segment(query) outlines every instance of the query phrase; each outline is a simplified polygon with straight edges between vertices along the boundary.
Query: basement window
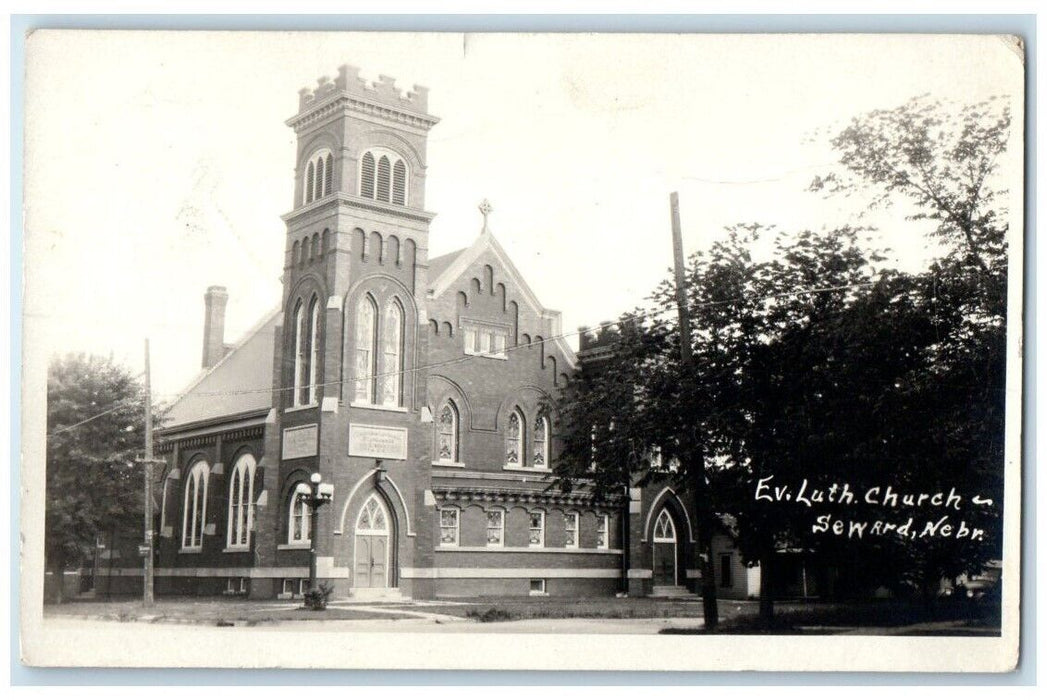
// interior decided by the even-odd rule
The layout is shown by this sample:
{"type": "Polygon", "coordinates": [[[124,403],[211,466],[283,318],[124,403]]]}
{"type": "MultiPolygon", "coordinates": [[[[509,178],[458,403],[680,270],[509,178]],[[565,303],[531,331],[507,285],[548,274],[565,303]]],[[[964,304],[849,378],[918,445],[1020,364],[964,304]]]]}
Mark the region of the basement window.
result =
{"type": "Polygon", "coordinates": [[[547,596],[546,583],[546,579],[531,579],[529,583],[529,595],[534,596],[547,596]]]}

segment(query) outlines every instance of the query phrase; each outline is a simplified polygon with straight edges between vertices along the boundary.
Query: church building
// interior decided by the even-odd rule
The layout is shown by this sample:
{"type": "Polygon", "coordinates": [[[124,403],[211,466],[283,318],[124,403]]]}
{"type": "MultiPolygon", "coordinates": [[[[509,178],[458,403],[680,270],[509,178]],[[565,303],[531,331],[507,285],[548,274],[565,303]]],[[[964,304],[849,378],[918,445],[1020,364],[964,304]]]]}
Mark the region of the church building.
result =
{"type": "MultiPolygon", "coordinates": [[[[699,590],[694,506],[666,482],[601,500],[582,488],[567,494],[548,488],[558,449],[556,399],[582,363],[599,357],[605,333],[582,334],[578,354],[565,341],[559,312],[543,306],[489,229],[490,204],[481,203],[477,238],[468,248],[430,258],[429,226],[435,214],[425,209],[427,135],[440,121],[428,111],[425,87],[401,93],[387,76],[368,84],[348,65],[300,93],[297,113],[286,122],[297,138],[293,200],[287,214],[280,304],[232,347],[224,343],[225,289],[213,286],[206,291],[202,372],[171,407],[156,450],[166,460],[155,489],[159,509],[155,558],[156,594],[242,594],[253,598],[298,597],[306,590],[311,564],[336,597],[421,599],[476,595],[613,595],[686,594],[699,590]]],[[[728,538],[721,536],[716,564],[723,596],[746,597],[755,591],[728,538]]]]}

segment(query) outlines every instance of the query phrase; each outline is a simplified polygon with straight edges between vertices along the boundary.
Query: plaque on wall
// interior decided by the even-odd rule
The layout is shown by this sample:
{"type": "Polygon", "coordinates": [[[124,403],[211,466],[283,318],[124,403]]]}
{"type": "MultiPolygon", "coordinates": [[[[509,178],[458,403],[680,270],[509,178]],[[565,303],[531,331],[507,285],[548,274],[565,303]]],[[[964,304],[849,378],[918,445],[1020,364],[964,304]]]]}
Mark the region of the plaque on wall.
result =
{"type": "Polygon", "coordinates": [[[407,429],[381,426],[354,424],[350,424],[349,431],[349,443],[348,452],[349,456],[366,457],[385,459],[405,460],[407,456],[407,429]]]}
{"type": "Polygon", "coordinates": [[[317,455],[318,431],[317,423],[297,427],[283,429],[282,459],[287,460],[317,455]]]}

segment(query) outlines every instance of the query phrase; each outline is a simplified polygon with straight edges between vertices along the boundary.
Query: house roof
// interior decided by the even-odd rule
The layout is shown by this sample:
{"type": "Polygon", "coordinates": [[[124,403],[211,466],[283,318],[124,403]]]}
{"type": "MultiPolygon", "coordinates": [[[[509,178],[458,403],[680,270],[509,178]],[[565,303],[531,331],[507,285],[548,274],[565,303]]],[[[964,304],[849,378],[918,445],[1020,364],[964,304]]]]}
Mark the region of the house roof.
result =
{"type": "Polygon", "coordinates": [[[486,252],[491,252],[501,265],[511,281],[521,293],[524,299],[538,315],[551,321],[554,335],[552,339],[571,367],[577,367],[577,357],[561,335],[560,320],[560,312],[543,307],[504,249],[486,226],[470,247],[435,258],[430,261],[429,289],[433,297],[438,297],[445,293],[478,258],[486,252]]]}
{"type": "Polygon", "coordinates": [[[238,341],[226,355],[212,367],[201,372],[170,406],[164,431],[169,433],[178,426],[265,410],[271,407],[274,342],[274,336],[281,314],[278,308],[264,317],[238,341]]]}

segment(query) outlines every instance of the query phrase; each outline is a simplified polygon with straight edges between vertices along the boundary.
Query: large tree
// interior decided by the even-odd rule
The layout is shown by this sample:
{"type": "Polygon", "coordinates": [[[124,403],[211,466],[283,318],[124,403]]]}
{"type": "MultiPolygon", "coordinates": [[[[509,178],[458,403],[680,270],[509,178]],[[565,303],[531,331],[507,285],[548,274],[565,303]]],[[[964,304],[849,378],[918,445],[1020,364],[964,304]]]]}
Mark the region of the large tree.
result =
{"type": "MultiPolygon", "coordinates": [[[[59,581],[66,565],[76,565],[93,548],[100,533],[141,527],[143,489],[140,465],[134,461],[143,449],[144,417],[142,384],[134,374],[110,360],[81,354],[73,354],[51,361],[48,374],[45,521],[45,565],[59,581]]],[[[62,586],[56,587],[59,602],[62,586]]]]}
{"type": "MultiPolygon", "coordinates": [[[[613,353],[566,393],[562,407],[568,433],[558,473],[566,486],[584,475],[602,489],[616,488],[650,471],[648,455],[660,447],[665,457],[700,458],[700,469],[686,469],[676,477],[706,494],[717,511],[733,517],[744,559],[762,564],[761,613],[773,613],[775,553],[786,547],[847,566],[855,583],[932,591],[940,579],[974,571],[999,553],[1003,450],[1004,329],[1006,314],[1006,193],[998,186],[998,158],[1006,147],[1010,114],[996,101],[957,107],[923,99],[858,117],[832,141],[841,158],[838,170],[816,180],[814,189],[868,196],[870,205],[908,201],[910,218],[934,223],[928,233],[943,242],[942,252],[927,271],[912,275],[878,268],[883,258],[861,246],[856,229],[786,235],[758,225],[733,227],[724,241],[690,259],[687,282],[692,321],[693,372],[685,372],[678,361],[678,338],[672,315],[675,286],[668,280],[654,293],[655,308],[625,318],[613,353]],[[916,544],[893,536],[857,544],[813,532],[811,510],[796,504],[755,500],[753,487],[765,477],[788,483],[883,485],[929,494],[955,485],[992,501],[968,512],[988,533],[982,540],[933,540],[916,544]],[[774,237],[773,255],[754,260],[757,239],[774,237]]],[[[897,516],[893,509],[858,503],[848,513],[860,521],[897,516]]]]}

